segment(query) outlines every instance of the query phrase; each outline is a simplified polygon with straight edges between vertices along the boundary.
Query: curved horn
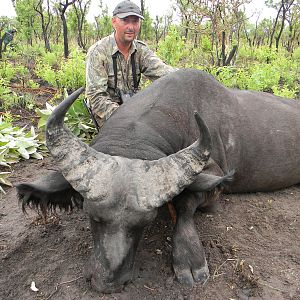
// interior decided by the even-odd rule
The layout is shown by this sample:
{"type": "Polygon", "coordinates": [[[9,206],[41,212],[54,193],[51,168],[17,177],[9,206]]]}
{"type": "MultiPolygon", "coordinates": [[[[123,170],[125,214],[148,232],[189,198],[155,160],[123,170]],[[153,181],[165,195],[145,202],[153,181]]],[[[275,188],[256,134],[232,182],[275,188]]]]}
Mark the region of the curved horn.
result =
{"type": "Polygon", "coordinates": [[[91,177],[98,172],[102,161],[106,168],[111,168],[116,164],[115,159],[111,156],[97,151],[87,145],[71,133],[71,131],[64,126],[64,117],[69,108],[84,90],[83,86],[69,96],[56,107],[48,120],[46,127],[46,144],[52,156],[55,160],[64,176],[73,187],[85,197],[87,192],[92,193],[89,197],[93,197],[93,192],[90,190],[94,188],[90,183],[92,179],[91,177]]]}
{"type": "Polygon", "coordinates": [[[143,163],[143,167],[146,172],[146,176],[150,182],[153,182],[153,178],[156,178],[155,182],[153,183],[155,187],[152,193],[153,197],[150,203],[143,203],[142,205],[150,207],[159,207],[170,200],[184,190],[184,188],[188,186],[194,182],[205,166],[209,158],[212,147],[211,135],[207,126],[204,121],[196,111],[194,115],[201,135],[199,139],[191,145],[178,152],[158,160],[149,162],[145,161],[143,163]]]}

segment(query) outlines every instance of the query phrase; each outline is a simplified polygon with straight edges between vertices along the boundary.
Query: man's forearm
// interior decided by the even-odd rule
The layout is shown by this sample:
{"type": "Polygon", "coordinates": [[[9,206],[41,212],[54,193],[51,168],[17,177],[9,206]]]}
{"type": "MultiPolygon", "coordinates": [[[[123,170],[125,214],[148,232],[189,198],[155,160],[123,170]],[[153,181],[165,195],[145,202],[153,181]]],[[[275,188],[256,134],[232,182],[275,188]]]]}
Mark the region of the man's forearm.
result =
{"type": "Polygon", "coordinates": [[[119,106],[118,103],[112,101],[112,100],[109,95],[101,94],[100,95],[96,95],[92,97],[87,97],[89,101],[93,114],[104,121],[108,119],[112,114],[119,106]]]}

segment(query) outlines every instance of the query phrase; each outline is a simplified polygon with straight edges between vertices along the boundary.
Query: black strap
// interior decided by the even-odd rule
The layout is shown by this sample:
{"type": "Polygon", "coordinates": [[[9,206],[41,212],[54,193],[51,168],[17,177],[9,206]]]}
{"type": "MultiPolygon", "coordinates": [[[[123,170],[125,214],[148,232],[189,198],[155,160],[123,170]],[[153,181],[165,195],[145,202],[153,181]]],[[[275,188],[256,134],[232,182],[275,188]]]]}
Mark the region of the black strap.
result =
{"type": "Polygon", "coordinates": [[[117,91],[117,51],[116,53],[112,55],[113,62],[114,78],[114,83],[115,91],[117,91]]]}
{"type": "Polygon", "coordinates": [[[87,110],[90,115],[95,127],[98,133],[100,130],[100,128],[94,115],[86,99],[83,99],[84,106],[85,106],[87,110]]]}
{"type": "MultiPolygon", "coordinates": [[[[138,89],[139,83],[139,81],[137,78],[136,70],[135,57],[135,53],[137,52],[134,52],[131,56],[132,74],[133,78],[134,90],[135,93],[138,89]]],[[[114,78],[114,84],[115,90],[117,93],[117,52],[112,55],[113,62],[114,78]]]]}
{"type": "Polygon", "coordinates": [[[136,69],[135,58],[135,53],[137,52],[134,52],[131,56],[132,72],[134,87],[134,92],[136,92],[138,90],[139,82],[137,79],[136,69]]]}

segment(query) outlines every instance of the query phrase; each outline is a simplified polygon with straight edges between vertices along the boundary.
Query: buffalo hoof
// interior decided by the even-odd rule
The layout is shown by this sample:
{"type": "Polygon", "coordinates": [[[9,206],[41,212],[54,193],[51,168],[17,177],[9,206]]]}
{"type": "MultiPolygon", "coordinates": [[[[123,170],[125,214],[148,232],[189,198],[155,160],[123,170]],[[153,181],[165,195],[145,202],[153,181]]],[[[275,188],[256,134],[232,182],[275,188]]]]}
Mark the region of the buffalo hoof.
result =
{"type": "Polygon", "coordinates": [[[210,276],[208,267],[206,261],[205,262],[205,266],[199,269],[194,268],[190,269],[180,269],[173,265],[175,273],[177,279],[180,283],[189,287],[193,287],[196,283],[204,284],[209,278],[210,276]]]}
{"type": "Polygon", "coordinates": [[[185,224],[185,226],[178,226],[175,231],[174,235],[173,244],[173,266],[175,274],[179,282],[190,287],[194,286],[194,284],[199,283],[203,284],[208,280],[209,276],[209,271],[206,259],[204,250],[202,244],[199,239],[198,235],[192,223],[185,224]]]}

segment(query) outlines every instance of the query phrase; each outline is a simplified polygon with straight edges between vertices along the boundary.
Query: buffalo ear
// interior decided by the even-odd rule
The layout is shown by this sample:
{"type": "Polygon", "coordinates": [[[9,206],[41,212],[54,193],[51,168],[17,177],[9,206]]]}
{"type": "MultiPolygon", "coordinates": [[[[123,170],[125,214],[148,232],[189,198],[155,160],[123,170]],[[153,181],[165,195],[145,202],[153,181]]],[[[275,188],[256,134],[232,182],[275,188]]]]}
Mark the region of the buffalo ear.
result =
{"type": "Polygon", "coordinates": [[[234,171],[230,171],[227,175],[223,176],[219,176],[211,174],[208,174],[204,172],[200,173],[197,177],[196,181],[186,188],[190,191],[195,192],[199,192],[210,191],[217,187],[233,180],[234,171]]]}

